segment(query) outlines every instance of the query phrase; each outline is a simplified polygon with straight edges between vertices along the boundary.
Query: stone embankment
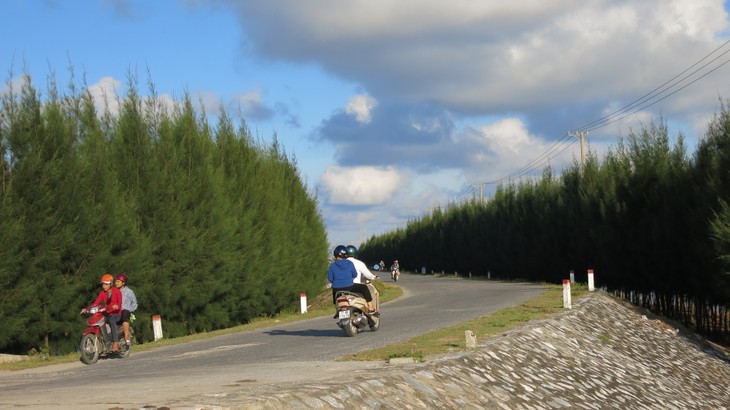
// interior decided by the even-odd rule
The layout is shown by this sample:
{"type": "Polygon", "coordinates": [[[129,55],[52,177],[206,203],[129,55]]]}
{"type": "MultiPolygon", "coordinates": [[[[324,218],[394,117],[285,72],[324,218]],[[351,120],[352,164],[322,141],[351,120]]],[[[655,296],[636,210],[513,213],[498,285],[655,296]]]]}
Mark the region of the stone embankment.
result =
{"type": "Polygon", "coordinates": [[[713,346],[690,334],[685,334],[659,320],[654,320],[601,292],[595,292],[573,304],[572,309],[480,342],[475,350],[432,359],[425,363],[391,364],[374,374],[370,372],[339,376],[331,381],[278,385],[242,386],[223,395],[187,397],[196,403],[168,403],[170,409],[424,409],[652,409],[730,409],[730,360],[726,351],[713,346]]]}

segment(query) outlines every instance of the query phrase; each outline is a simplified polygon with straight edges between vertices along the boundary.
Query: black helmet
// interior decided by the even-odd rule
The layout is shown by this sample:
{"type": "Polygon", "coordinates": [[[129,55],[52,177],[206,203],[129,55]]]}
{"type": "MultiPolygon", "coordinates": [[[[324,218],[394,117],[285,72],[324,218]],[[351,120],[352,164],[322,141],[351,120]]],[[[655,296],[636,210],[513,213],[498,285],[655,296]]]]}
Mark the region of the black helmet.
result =
{"type": "Polygon", "coordinates": [[[348,257],[356,257],[358,252],[358,251],[356,247],[352,245],[347,245],[346,249],[346,253],[348,257]]]}
{"type": "Polygon", "coordinates": [[[347,248],[343,245],[339,245],[335,247],[333,253],[334,257],[342,257],[342,258],[346,257],[347,252],[347,248]]]}

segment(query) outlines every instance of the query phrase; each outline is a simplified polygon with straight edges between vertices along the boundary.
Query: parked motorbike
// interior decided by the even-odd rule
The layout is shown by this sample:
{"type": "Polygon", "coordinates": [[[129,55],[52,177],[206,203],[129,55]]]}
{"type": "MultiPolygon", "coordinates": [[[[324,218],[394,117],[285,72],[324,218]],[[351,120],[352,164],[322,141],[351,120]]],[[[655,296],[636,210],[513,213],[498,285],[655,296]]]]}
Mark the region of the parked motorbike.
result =
{"type": "MultiPolygon", "coordinates": [[[[100,306],[92,306],[87,312],[81,314],[88,316],[87,325],[87,329],[83,332],[79,348],[82,362],[88,365],[96,363],[100,357],[110,357],[114,356],[124,358],[128,357],[130,353],[130,349],[125,342],[123,329],[120,322],[117,330],[119,347],[117,352],[112,352],[112,346],[114,342],[112,339],[111,326],[105,314],[105,308],[100,306]]],[[[133,335],[133,330],[130,326],[130,335],[133,335]]]]}
{"type": "Polygon", "coordinates": [[[400,273],[399,269],[395,268],[391,268],[391,277],[393,281],[397,282],[399,278],[400,273]]]}
{"type": "MultiPolygon", "coordinates": [[[[348,291],[341,291],[336,294],[337,315],[336,316],[338,326],[350,337],[355,336],[367,326],[372,331],[378,331],[380,324],[380,318],[369,314],[368,304],[364,297],[359,293],[348,291]]],[[[371,292],[376,308],[379,308],[378,292],[372,284],[367,284],[371,292]]]]}

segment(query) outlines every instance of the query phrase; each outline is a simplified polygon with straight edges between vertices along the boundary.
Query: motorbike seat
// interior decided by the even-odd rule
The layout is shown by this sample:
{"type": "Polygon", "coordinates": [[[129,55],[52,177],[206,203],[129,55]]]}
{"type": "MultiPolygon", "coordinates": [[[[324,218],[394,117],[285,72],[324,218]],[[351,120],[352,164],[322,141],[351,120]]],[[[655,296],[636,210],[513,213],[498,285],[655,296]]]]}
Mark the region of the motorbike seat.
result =
{"type": "Polygon", "coordinates": [[[364,298],[364,296],[360,293],[351,291],[343,290],[344,291],[339,291],[336,293],[336,297],[337,297],[346,296],[344,297],[351,296],[360,298],[364,298]]]}

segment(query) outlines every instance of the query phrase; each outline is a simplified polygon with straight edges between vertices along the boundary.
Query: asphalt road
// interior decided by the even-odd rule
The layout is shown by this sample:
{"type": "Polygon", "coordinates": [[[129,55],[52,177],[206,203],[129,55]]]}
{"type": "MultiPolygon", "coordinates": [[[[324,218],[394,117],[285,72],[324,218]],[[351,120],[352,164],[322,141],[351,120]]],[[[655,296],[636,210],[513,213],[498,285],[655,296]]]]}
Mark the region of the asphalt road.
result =
{"type": "Polygon", "coordinates": [[[0,371],[0,409],[21,407],[93,409],[118,407],[135,408],[151,406],[194,395],[207,394],[214,395],[230,386],[246,383],[282,383],[335,378],[341,372],[371,371],[385,364],[369,362],[335,362],[334,359],[369,349],[403,341],[439,328],[466,321],[517,304],[540,293],[544,288],[533,284],[484,281],[404,274],[398,283],[404,290],[404,296],[381,306],[381,327],[376,333],[366,330],[355,337],[347,337],[331,317],[313,318],[290,324],[220,336],[208,339],[131,354],[128,359],[108,359],[89,366],[78,363],[51,366],[21,371],[0,371]],[[114,390],[126,394],[113,394],[114,390]]]}

